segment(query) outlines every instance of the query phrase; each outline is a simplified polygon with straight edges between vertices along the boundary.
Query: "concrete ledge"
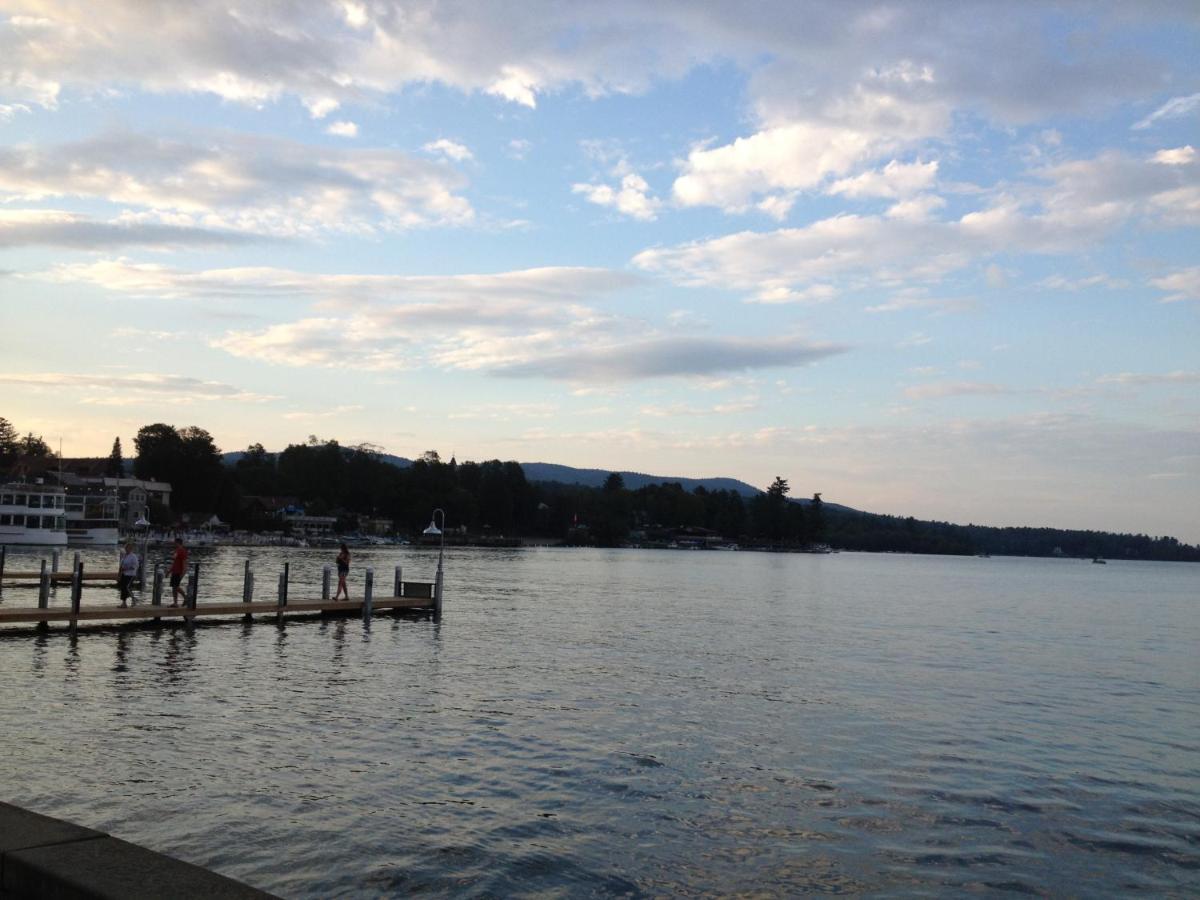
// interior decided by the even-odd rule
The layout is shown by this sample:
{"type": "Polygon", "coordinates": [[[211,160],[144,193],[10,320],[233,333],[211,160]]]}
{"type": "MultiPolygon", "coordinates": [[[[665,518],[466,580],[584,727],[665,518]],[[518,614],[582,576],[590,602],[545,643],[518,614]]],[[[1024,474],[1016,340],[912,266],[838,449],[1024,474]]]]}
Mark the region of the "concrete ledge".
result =
{"type": "Polygon", "coordinates": [[[118,900],[122,898],[145,898],[151,900],[206,900],[210,898],[269,898],[273,896],[211,871],[77,825],[0,803],[0,898],[47,898],[51,900],[118,900]]]}

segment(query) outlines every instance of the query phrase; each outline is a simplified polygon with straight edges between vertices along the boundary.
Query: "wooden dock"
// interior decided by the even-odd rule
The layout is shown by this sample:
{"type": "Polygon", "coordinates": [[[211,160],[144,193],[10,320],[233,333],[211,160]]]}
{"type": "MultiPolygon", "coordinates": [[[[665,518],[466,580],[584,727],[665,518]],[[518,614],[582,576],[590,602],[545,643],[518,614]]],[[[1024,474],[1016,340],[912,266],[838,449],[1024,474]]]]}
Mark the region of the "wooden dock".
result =
{"type": "MultiPolygon", "coordinates": [[[[127,606],[81,606],[78,612],[69,607],[51,608],[11,608],[0,605],[0,627],[12,624],[48,623],[149,622],[162,620],[188,621],[204,617],[262,616],[268,615],[277,617],[298,614],[346,614],[363,615],[365,601],[362,597],[345,601],[319,600],[291,601],[283,606],[271,601],[199,603],[195,607],[141,604],[127,606]]],[[[370,603],[372,613],[388,610],[424,611],[433,614],[435,610],[432,597],[402,596],[373,598],[370,603]]],[[[406,587],[417,587],[410,583],[406,587]]]]}
{"type": "Polygon", "coordinates": [[[324,567],[320,598],[290,599],[290,565],[285,563],[277,579],[277,591],[275,600],[254,600],[255,575],[246,561],[241,600],[222,598],[199,603],[200,563],[191,564],[183,589],[185,601],[176,607],[162,602],[172,594],[165,584],[162,566],[154,567],[149,603],[145,596],[130,605],[82,605],[85,581],[116,582],[114,573],[85,573],[83,565],[77,562],[72,572],[59,574],[46,571],[0,573],[0,578],[24,581],[35,580],[39,590],[37,606],[14,607],[0,602],[0,627],[32,624],[43,630],[53,623],[67,624],[74,631],[78,626],[108,623],[159,623],[174,621],[189,624],[202,617],[242,617],[246,622],[262,616],[273,616],[280,622],[285,616],[360,615],[365,623],[378,611],[403,611],[425,613],[440,621],[442,610],[442,571],[440,563],[434,582],[403,582],[400,566],[396,566],[390,590],[385,596],[374,596],[374,568],[366,568],[360,597],[339,601],[330,598],[331,569],[324,567]],[[51,607],[49,600],[53,583],[69,582],[69,605],[51,607]]]}

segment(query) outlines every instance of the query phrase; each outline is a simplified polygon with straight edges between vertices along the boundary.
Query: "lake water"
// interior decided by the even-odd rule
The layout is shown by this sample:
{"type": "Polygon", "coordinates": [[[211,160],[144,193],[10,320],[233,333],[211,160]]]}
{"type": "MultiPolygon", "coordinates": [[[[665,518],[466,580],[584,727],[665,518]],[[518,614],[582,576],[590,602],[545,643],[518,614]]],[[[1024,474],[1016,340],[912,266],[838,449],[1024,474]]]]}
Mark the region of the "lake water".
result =
{"type": "MultiPolygon", "coordinates": [[[[52,633],[0,638],[0,798],[96,827],[289,897],[382,896],[411,892],[448,896],[613,896],[848,893],[919,895],[1001,891],[1080,896],[1144,893],[1183,896],[1200,893],[1200,584],[1198,565],[853,554],[822,556],[673,551],[531,549],[448,552],[445,619],[305,620],[52,633]]],[[[287,559],[293,563],[293,597],[314,595],[331,552],[223,549],[194,553],[204,566],[201,600],[240,595],[242,561],[252,553],[262,599],[287,559]]],[[[385,585],[399,562],[410,580],[431,580],[437,554],[405,546],[356,553],[354,577],[369,560],[385,585]]],[[[34,595],[9,589],[3,603],[25,606],[34,595]]],[[[92,588],[84,602],[113,601],[113,592],[92,588]]]]}

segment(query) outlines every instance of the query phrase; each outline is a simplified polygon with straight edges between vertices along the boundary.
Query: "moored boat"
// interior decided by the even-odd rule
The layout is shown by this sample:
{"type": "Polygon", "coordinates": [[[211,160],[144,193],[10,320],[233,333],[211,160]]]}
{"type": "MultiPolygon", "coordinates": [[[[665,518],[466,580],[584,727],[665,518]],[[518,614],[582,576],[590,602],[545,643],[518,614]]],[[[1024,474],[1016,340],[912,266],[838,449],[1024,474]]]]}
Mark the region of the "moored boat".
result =
{"type": "Polygon", "coordinates": [[[10,482],[0,485],[0,544],[19,545],[66,546],[67,540],[65,521],[65,492],[61,487],[35,483],[10,482]]]}

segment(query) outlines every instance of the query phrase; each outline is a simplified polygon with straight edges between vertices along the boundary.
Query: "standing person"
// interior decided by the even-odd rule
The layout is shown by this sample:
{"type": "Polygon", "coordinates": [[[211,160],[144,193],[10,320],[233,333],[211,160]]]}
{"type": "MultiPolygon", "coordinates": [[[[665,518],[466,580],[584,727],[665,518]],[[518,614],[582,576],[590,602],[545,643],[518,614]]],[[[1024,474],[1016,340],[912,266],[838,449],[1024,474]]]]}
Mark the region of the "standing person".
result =
{"type": "Polygon", "coordinates": [[[131,587],[137,576],[140,561],[138,554],[134,552],[133,543],[127,543],[121,555],[119,566],[118,585],[122,608],[126,605],[127,600],[131,598],[131,587]]]}
{"type": "Polygon", "coordinates": [[[349,597],[346,580],[348,575],[350,563],[350,553],[346,544],[342,543],[340,546],[340,551],[336,559],[338,578],[337,589],[335,593],[334,600],[339,600],[344,593],[344,599],[348,601],[349,597]]]}
{"type": "Polygon", "coordinates": [[[173,593],[172,607],[178,606],[181,598],[185,599],[181,586],[182,580],[187,568],[188,552],[183,543],[182,538],[177,536],[174,541],[174,554],[169,572],[170,578],[170,583],[173,593]]]}

